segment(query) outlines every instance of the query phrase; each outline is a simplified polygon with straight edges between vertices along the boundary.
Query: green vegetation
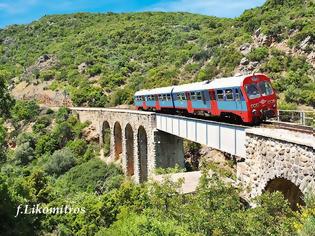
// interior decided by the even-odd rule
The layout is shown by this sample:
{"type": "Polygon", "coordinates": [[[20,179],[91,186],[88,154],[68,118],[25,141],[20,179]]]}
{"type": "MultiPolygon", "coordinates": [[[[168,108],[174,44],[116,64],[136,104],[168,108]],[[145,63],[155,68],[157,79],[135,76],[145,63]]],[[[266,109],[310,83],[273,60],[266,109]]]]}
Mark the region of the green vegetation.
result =
{"type": "Polygon", "coordinates": [[[0,31],[0,47],[3,52],[0,56],[0,77],[11,82],[11,78],[17,77],[30,83],[37,84],[43,81],[54,81],[50,88],[67,91],[76,106],[111,106],[126,103],[132,103],[132,95],[136,90],[209,79],[216,77],[233,75],[242,58],[240,48],[245,42],[253,46],[251,52],[245,56],[251,61],[260,62],[256,71],[264,72],[274,79],[274,83],[279,92],[285,94],[284,101],[314,106],[314,69],[304,57],[314,50],[315,36],[314,2],[310,0],[268,0],[263,6],[248,10],[236,19],[227,19],[184,13],[168,13],[154,12],[119,14],[112,13],[102,14],[92,14],[82,13],[67,15],[56,15],[46,16],[28,25],[15,25],[0,31]],[[269,46],[270,42],[283,43],[304,53],[295,53],[289,56],[285,53],[287,49],[279,50],[269,46]],[[255,43],[252,36],[259,28],[260,36],[268,43],[255,43]],[[45,68],[36,66],[45,54],[50,58],[45,68]],[[306,44],[300,45],[307,39],[306,44]],[[28,68],[26,73],[23,68],[28,68]]]}
{"type": "MultiPolygon", "coordinates": [[[[222,181],[221,176],[232,176],[215,165],[205,167],[196,194],[186,195],[177,192],[182,182],[174,183],[167,179],[161,185],[154,182],[136,185],[124,178],[121,169],[114,165],[107,165],[99,159],[98,144],[85,140],[83,130],[88,124],[83,124],[66,108],[61,108],[57,112],[39,107],[35,101],[14,101],[9,95],[8,86],[13,83],[13,78],[31,83],[54,80],[53,88],[67,90],[76,105],[105,106],[131,102],[133,92],[137,89],[183,83],[187,81],[209,79],[219,75],[232,75],[242,56],[238,48],[244,43],[252,43],[252,35],[260,26],[262,33],[273,38],[277,43],[287,39],[291,47],[299,47],[301,40],[311,35],[310,42],[314,42],[314,5],[311,1],[293,0],[268,0],[264,6],[247,11],[238,19],[225,19],[182,13],[80,14],[47,16],[29,25],[19,26],[15,25],[0,31],[0,205],[0,235],[224,235],[313,235],[315,227],[315,198],[312,194],[305,197],[306,206],[300,208],[300,212],[293,212],[281,193],[265,193],[254,200],[255,208],[248,206],[240,196],[241,189],[222,181]],[[39,204],[43,207],[59,207],[66,206],[81,209],[77,214],[25,214],[15,217],[18,206],[31,206],[39,204]],[[45,54],[54,55],[58,62],[43,70],[31,66],[37,63],[38,58],[45,54]],[[88,67],[80,72],[77,68],[83,62],[88,67]],[[216,172],[209,176],[209,168],[216,172]]],[[[261,62],[261,70],[271,75],[275,86],[286,99],[279,104],[285,108],[296,108],[297,104],[304,103],[314,106],[314,82],[312,75],[314,68],[302,57],[286,54],[275,48],[260,45],[246,56],[249,60],[261,62]]],[[[187,141],[185,148],[190,158],[189,168],[193,170],[199,166],[200,146],[187,141]]],[[[109,150],[108,133],[104,133],[105,156],[109,150]]],[[[179,172],[181,168],[156,170],[161,173],[179,172]]],[[[309,42],[304,51],[312,50],[313,44],[309,42]]]]}

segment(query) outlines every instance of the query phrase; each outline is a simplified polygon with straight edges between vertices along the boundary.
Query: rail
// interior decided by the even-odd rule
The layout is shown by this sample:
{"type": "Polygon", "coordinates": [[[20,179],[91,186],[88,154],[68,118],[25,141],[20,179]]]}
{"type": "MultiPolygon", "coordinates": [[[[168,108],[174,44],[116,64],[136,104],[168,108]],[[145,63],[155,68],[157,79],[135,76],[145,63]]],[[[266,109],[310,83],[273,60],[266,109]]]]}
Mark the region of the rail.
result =
{"type": "Polygon", "coordinates": [[[273,119],[271,119],[271,121],[275,121],[289,123],[297,124],[305,126],[310,126],[315,127],[315,119],[314,121],[315,116],[315,112],[313,111],[308,111],[288,110],[278,110],[277,117],[273,119]]]}

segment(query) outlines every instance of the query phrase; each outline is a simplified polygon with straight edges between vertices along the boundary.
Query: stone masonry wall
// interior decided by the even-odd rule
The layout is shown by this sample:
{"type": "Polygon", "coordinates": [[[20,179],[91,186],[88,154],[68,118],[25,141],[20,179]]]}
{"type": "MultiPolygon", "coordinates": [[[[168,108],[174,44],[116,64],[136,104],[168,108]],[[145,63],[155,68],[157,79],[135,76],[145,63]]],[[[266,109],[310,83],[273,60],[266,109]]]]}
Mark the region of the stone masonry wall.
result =
{"type": "Polygon", "coordinates": [[[104,122],[108,122],[110,129],[111,136],[110,139],[110,155],[106,162],[119,162],[121,165],[123,170],[127,175],[128,162],[127,151],[127,147],[133,146],[134,170],[132,171],[134,174],[133,178],[135,182],[139,182],[148,178],[149,176],[154,174],[154,169],[157,167],[172,167],[177,163],[182,167],[184,163],[184,159],[182,139],[172,135],[160,132],[156,128],[156,117],[154,113],[148,112],[135,111],[115,109],[85,108],[72,108],[73,112],[77,113],[81,122],[89,121],[94,130],[98,133],[100,145],[103,145],[103,126],[104,122]],[[115,156],[115,141],[114,128],[117,123],[121,126],[122,147],[122,152],[120,160],[116,160],[115,156]],[[127,125],[130,125],[132,129],[133,145],[127,142],[132,141],[127,139],[125,134],[127,125]],[[142,126],[145,131],[146,139],[143,136],[143,131],[141,134],[142,140],[138,140],[139,136],[139,131],[142,126]],[[145,159],[140,162],[140,150],[143,157],[143,150],[147,151],[146,161],[145,159]],[[140,163],[142,163],[142,168],[140,168],[140,163]],[[147,145],[144,144],[145,140],[147,145]]]}
{"type": "Polygon", "coordinates": [[[304,193],[309,190],[315,190],[315,160],[313,143],[314,139],[311,135],[307,136],[303,135],[299,137],[296,136],[295,132],[287,131],[275,130],[258,130],[254,129],[247,131],[246,137],[246,156],[245,161],[237,164],[237,173],[238,181],[248,188],[247,197],[251,198],[261,194],[270,180],[277,178],[283,178],[288,180],[297,186],[304,193]]]}

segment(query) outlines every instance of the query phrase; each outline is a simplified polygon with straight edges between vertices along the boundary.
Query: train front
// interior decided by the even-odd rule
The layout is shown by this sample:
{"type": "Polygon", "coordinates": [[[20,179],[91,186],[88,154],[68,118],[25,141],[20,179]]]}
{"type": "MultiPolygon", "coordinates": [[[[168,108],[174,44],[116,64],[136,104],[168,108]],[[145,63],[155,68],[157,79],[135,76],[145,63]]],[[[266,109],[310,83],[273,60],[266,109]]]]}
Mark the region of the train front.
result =
{"type": "Polygon", "coordinates": [[[270,79],[266,76],[262,74],[256,74],[258,75],[253,75],[245,78],[243,84],[243,90],[245,90],[246,95],[246,99],[248,110],[248,117],[251,122],[257,122],[271,118],[276,117],[277,115],[277,100],[275,92],[272,87],[270,79]]]}

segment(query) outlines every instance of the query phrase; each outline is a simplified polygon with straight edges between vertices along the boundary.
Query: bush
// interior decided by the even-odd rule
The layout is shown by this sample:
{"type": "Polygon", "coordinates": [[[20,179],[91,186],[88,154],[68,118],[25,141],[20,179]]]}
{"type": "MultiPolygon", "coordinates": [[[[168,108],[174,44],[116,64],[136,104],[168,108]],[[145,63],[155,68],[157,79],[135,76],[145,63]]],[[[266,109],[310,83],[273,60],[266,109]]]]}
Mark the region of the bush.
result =
{"type": "Polygon", "coordinates": [[[36,103],[35,101],[16,101],[16,103],[13,108],[12,111],[12,116],[15,121],[19,121],[24,120],[30,121],[34,119],[39,113],[39,107],[36,103]]]}
{"type": "Polygon", "coordinates": [[[86,152],[87,146],[87,142],[83,139],[74,139],[76,140],[72,140],[67,143],[66,147],[68,148],[78,157],[82,156],[86,152]]]}
{"type": "Polygon", "coordinates": [[[51,119],[50,117],[46,115],[47,116],[42,116],[37,119],[33,127],[33,131],[36,133],[44,133],[46,132],[46,128],[51,124],[51,119]]]}
{"type": "Polygon", "coordinates": [[[247,55],[247,58],[251,61],[261,61],[267,58],[269,54],[268,49],[269,48],[263,47],[259,47],[254,49],[247,55]]]}
{"type": "Polygon", "coordinates": [[[59,109],[56,114],[56,121],[57,123],[61,123],[65,121],[69,118],[70,114],[70,110],[68,108],[64,107],[63,107],[59,109]]]}
{"type": "Polygon", "coordinates": [[[48,154],[52,154],[57,148],[58,150],[58,142],[57,137],[56,137],[52,134],[48,134],[46,135],[41,135],[37,142],[35,150],[36,156],[40,156],[47,153],[48,154]]]}
{"type": "Polygon", "coordinates": [[[4,126],[3,127],[3,122],[1,118],[0,119],[0,164],[4,159],[5,161],[5,146],[6,130],[4,126]]]}
{"type": "Polygon", "coordinates": [[[93,159],[89,161],[80,165],[75,166],[59,179],[57,184],[61,190],[64,194],[71,193],[77,193],[78,191],[95,193],[93,192],[97,191],[100,195],[100,193],[107,192],[119,186],[123,179],[123,175],[122,171],[113,165],[107,165],[99,159],[93,159]],[[81,180],[84,178],[84,181],[81,180]]]}
{"type": "Polygon", "coordinates": [[[45,168],[48,173],[57,175],[58,176],[65,173],[67,171],[75,165],[75,159],[74,154],[67,148],[66,148],[59,150],[55,151],[51,157],[46,165],[46,168],[45,168]]]}
{"type": "Polygon", "coordinates": [[[17,136],[16,142],[17,146],[21,145],[25,143],[29,143],[32,148],[36,148],[35,147],[36,140],[33,134],[31,133],[24,132],[26,133],[22,133],[17,136]]]}
{"type": "Polygon", "coordinates": [[[14,158],[17,164],[25,165],[27,164],[35,158],[34,150],[31,146],[30,142],[25,142],[18,146],[15,151],[14,158]]]}

